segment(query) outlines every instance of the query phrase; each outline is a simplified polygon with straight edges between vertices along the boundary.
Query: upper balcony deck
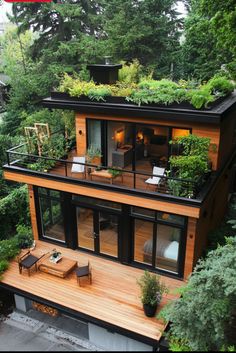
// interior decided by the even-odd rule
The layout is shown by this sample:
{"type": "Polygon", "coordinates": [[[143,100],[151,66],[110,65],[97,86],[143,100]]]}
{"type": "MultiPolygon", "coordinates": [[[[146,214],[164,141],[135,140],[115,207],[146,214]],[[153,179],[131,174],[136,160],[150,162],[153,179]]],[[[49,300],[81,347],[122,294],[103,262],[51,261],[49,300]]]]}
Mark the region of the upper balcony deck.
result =
{"type": "MultiPolygon", "coordinates": [[[[27,151],[27,144],[22,144],[7,151],[8,162],[4,167],[4,174],[6,178],[12,180],[40,186],[46,186],[45,181],[46,179],[56,182],[62,182],[70,185],[76,189],[75,193],[79,192],[79,186],[84,190],[84,194],[88,196],[89,191],[93,192],[90,196],[97,192],[97,198],[100,191],[106,198],[113,194],[119,194],[120,202],[129,202],[125,195],[121,201],[120,194],[138,197],[141,200],[146,198],[150,201],[151,199],[169,203],[189,205],[189,206],[200,208],[218,173],[215,172],[209,173],[204,177],[195,181],[170,177],[165,174],[153,175],[150,168],[145,170],[136,172],[130,169],[118,169],[105,166],[99,167],[91,164],[74,162],[75,150],[72,150],[65,159],[54,159],[46,157],[29,154],[27,151]],[[84,173],[76,173],[72,172],[72,164],[84,167],[84,173]],[[156,178],[159,180],[158,184],[149,184],[145,182],[150,178],[156,178]],[[32,178],[42,179],[43,184],[37,184],[32,178]],[[46,168],[44,161],[51,166],[46,168]]],[[[181,214],[181,207],[175,212],[181,214]]],[[[113,197],[113,201],[117,201],[113,197]]]]}

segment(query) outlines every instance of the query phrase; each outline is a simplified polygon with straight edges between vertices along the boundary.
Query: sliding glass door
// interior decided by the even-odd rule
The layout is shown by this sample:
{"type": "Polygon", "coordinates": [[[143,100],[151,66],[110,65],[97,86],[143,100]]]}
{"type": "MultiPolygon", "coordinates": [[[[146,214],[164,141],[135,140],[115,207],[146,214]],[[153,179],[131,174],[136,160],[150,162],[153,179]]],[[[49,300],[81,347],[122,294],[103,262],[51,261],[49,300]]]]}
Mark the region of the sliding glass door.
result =
{"type": "Polygon", "coordinates": [[[76,206],[77,224],[78,248],[88,250],[98,254],[108,255],[106,256],[118,258],[118,245],[119,223],[119,216],[104,211],[94,210],[90,208],[76,206]]]}

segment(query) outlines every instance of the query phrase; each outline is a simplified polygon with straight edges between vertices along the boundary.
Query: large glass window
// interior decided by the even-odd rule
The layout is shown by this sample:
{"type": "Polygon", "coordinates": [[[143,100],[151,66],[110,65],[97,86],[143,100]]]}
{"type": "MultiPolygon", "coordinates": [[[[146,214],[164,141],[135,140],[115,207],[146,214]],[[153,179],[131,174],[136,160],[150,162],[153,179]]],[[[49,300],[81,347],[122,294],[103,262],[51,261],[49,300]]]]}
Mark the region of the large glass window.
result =
{"type": "Polygon", "coordinates": [[[129,169],[132,169],[133,149],[133,128],[131,123],[125,123],[109,121],[107,127],[107,165],[110,166],[129,169]]]}
{"type": "Polygon", "coordinates": [[[149,265],[157,269],[166,271],[177,274],[181,271],[180,266],[180,258],[184,251],[183,247],[184,243],[185,217],[181,216],[148,210],[141,208],[135,207],[132,212],[134,227],[134,261],[140,263],[149,265]]]}
{"type": "Polygon", "coordinates": [[[134,260],[137,262],[152,265],[152,250],[153,228],[153,223],[148,221],[138,219],[134,219],[134,235],[135,233],[134,242],[134,260]]]}
{"type": "Polygon", "coordinates": [[[39,204],[41,220],[42,236],[45,238],[47,238],[62,242],[65,242],[64,220],[62,199],[59,191],[52,190],[43,188],[38,188],[39,200],[39,204]]]}
{"type": "Polygon", "coordinates": [[[99,120],[88,119],[87,121],[88,135],[88,147],[94,146],[94,147],[99,149],[102,150],[102,145],[101,140],[102,142],[101,131],[101,121],[99,120]]]}

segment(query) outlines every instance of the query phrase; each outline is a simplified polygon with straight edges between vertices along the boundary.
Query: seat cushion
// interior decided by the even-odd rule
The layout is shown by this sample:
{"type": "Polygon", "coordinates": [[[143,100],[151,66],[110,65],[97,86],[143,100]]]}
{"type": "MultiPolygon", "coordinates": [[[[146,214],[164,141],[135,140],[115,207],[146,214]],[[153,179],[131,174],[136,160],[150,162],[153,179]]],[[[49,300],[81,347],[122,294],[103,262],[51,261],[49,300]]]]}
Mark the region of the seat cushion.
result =
{"type": "Polygon", "coordinates": [[[76,275],[79,277],[85,276],[89,274],[89,266],[82,266],[84,267],[79,267],[75,269],[76,275]]]}

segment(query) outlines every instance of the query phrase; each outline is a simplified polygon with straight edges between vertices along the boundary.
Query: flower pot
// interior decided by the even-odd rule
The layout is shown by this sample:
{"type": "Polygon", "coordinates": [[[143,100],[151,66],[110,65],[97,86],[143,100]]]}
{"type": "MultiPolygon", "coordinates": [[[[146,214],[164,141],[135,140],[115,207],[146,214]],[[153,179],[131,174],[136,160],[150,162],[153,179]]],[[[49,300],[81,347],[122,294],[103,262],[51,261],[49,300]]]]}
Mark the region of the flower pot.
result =
{"type": "Polygon", "coordinates": [[[146,316],[151,317],[155,316],[155,315],[157,308],[157,304],[153,305],[147,304],[143,304],[143,308],[146,316]]]}

